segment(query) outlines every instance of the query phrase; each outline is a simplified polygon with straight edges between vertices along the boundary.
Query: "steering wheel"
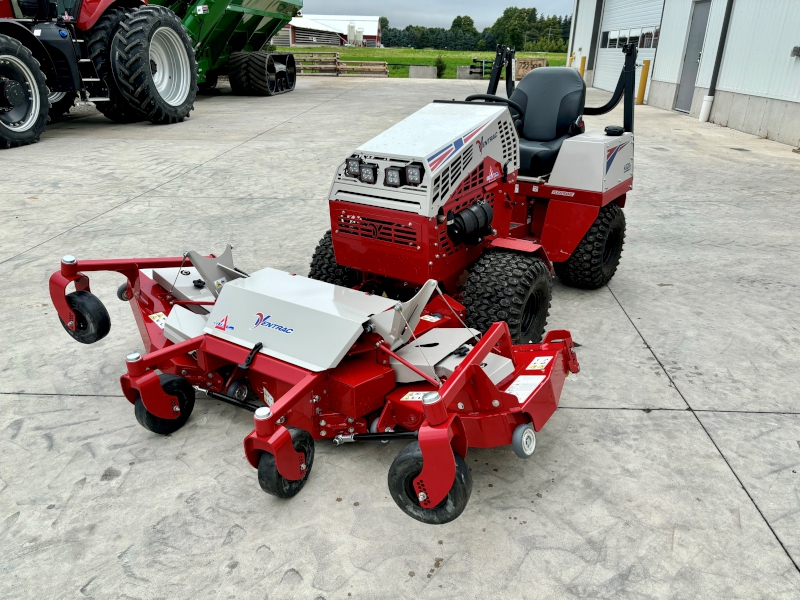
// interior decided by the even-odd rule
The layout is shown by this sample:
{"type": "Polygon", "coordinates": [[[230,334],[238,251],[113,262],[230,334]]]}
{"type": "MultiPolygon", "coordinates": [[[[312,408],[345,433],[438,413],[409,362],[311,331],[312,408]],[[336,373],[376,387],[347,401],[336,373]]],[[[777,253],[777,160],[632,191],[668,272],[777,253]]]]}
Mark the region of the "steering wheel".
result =
{"type": "Polygon", "coordinates": [[[487,102],[493,102],[505,104],[517,112],[517,118],[524,119],[525,110],[517,103],[509,99],[495,95],[485,94],[475,94],[467,97],[464,101],[470,102],[476,100],[483,100],[487,102]]]}

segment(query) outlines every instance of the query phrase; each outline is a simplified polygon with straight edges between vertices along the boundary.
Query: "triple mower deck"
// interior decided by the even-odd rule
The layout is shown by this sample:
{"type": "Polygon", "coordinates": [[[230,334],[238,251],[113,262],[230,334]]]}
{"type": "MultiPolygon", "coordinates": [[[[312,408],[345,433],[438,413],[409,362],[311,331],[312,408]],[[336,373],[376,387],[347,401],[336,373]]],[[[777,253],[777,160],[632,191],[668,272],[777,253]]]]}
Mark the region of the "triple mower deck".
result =
{"type": "Polygon", "coordinates": [[[80,343],[93,343],[108,335],[111,320],[101,301],[91,293],[88,272],[115,271],[127,277],[117,296],[131,304],[147,353],[131,353],[120,382],[140,424],[154,433],[169,434],[183,426],[192,414],[196,392],[254,411],[254,430],[244,440],[245,456],[258,473],[259,484],[268,493],[286,499],[300,492],[313,467],[315,440],[331,440],[336,444],[365,441],[412,440],[394,460],[387,478],[392,498],[407,515],[426,523],[445,523],[461,515],[471,494],[472,478],[464,460],[468,448],[511,445],[518,457],[529,458],[535,452],[536,436],[557,407],[566,376],[580,370],[568,331],[549,331],[541,344],[513,345],[507,323],[495,322],[483,336],[463,324],[466,308],[442,292],[434,279],[423,283],[416,295],[403,302],[267,268],[249,275],[234,267],[230,246],[221,256],[204,257],[195,252],[173,258],[79,261],[67,255],[50,279],[50,295],[66,331],[80,343]]]}

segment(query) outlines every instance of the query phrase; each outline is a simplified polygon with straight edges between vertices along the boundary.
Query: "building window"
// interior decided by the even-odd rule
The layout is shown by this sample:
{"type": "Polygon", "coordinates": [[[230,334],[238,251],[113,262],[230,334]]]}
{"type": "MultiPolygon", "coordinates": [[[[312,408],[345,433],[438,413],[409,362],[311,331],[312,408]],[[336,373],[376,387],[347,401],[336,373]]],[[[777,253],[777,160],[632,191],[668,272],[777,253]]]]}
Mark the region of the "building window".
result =
{"type": "Polygon", "coordinates": [[[654,47],[653,44],[654,32],[654,28],[646,28],[642,30],[639,47],[644,49],[645,48],[650,48],[654,47]]]}
{"type": "Polygon", "coordinates": [[[600,48],[620,48],[627,44],[631,44],[640,48],[656,48],[659,35],[659,28],[655,27],[648,27],[644,28],[635,28],[627,30],[611,31],[602,31],[600,48]]]}
{"type": "Polygon", "coordinates": [[[609,38],[609,32],[607,31],[602,33],[601,40],[601,48],[608,48],[609,38]]]}

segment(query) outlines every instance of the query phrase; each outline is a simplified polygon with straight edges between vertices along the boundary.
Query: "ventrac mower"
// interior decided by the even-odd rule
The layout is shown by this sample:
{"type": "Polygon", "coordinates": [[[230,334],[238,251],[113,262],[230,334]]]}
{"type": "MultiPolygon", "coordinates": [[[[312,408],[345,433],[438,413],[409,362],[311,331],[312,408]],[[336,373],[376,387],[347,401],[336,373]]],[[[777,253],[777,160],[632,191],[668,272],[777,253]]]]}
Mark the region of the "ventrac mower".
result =
{"type": "Polygon", "coordinates": [[[81,261],[66,255],[50,280],[50,294],[64,328],[77,342],[94,343],[109,334],[109,312],[91,291],[87,272],[116,271],[127,277],[117,296],[131,304],[147,353],[127,355],[127,368],[120,385],[140,424],[154,433],[170,434],[185,424],[193,410],[196,392],[254,411],[255,428],[244,440],[245,456],[258,473],[259,484],[266,492],[285,499],[294,496],[305,484],[313,467],[315,440],[331,440],[336,444],[370,441],[411,440],[392,463],[387,480],[393,499],[406,514],[425,523],[451,522],[464,510],[472,490],[472,477],[464,459],[468,448],[510,445],[519,457],[528,458],[534,453],[537,433],[556,409],[566,376],[579,370],[570,333],[551,330],[540,344],[514,345],[506,322],[494,323],[484,335],[463,325],[465,307],[441,291],[435,280],[425,280],[408,300],[400,301],[267,268],[248,275],[234,266],[230,246],[222,255],[205,257],[193,251],[176,258],[81,261]]]}
{"type": "Polygon", "coordinates": [[[626,232],[623,210],[633,179],[633,98],[636,46],[624,46],[625,65],[612,99],[603,108],[585,108],[585,85],[578,72],[570,68],[537,68],[524,77],[515,90],[510,67],[513,51],[500,46],[487,93],[472,95],[464,101],[435,101],[358,148],[338,169],[329,193],[330,229],[321,240],[311,261],[311,278],[400,299],[411,296],[430,279],[440,282],[446,292],[465,304],[467,325],[485,333],[495,321],[507,321],[514,343],[538,342],[543,334],[550,305],[552,271],[567,285],[589,289],[601,287],[616,273],[626,232]],[[585,132],[583,116],[604,114],[616,107],[624,94],[624,126],[608,126],[604,132],[585,132]],[[508,98],[495,95],[502,66],[506,65],[508,98]]]}

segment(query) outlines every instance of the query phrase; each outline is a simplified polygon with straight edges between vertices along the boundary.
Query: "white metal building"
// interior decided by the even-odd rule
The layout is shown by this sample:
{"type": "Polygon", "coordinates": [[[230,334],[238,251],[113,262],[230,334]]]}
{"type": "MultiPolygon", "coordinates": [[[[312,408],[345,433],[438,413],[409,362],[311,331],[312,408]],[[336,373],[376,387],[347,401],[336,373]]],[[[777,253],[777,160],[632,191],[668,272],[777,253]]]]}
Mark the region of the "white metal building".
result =
{"type": "Polygon", "coordinates": [[[669,110],[679,110],[697,117],[714,79],[716,86],[709,119],[716,123],[793,145],[800,145],[800,0],[576,0],[569,50],[575,54],[573,65],[578,68],[585,57],[585,79],[588,85],[607,90],[614,89],[623,61],[619,46],[632,41],[639,46],[639,62],[651,59],[650,76],[645,98],[648,104],[669,110]],[[724,44],[722,56],[716,61],[722,37],[724,44]],[[723,35],[727,12],[727,34],[723,35]]]}

